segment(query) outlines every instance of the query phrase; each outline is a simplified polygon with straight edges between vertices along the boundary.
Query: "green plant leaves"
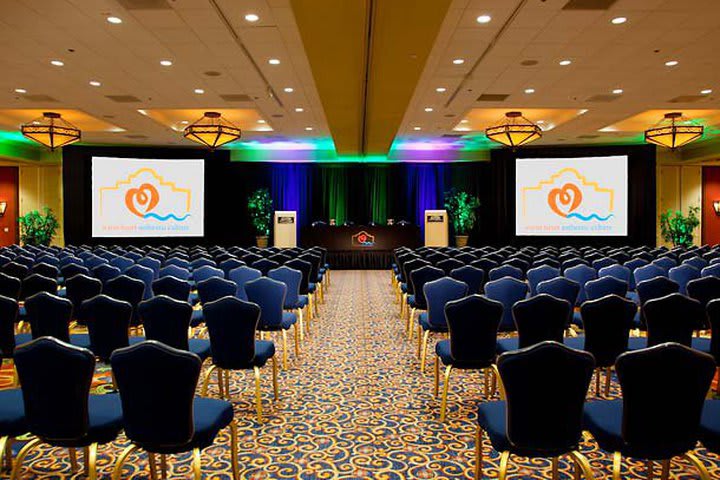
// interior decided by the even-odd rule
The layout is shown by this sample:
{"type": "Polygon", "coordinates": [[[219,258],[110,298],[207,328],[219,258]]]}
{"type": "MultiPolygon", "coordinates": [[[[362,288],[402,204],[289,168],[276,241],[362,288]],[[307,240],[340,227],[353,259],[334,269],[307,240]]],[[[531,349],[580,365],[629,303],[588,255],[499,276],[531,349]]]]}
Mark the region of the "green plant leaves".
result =
{"type": "Polygon", "coordinates": [[[43,207],[43,214],[36,210],[31,211],[18,218],[18,222],[20,227],[20,237],[21,243],[26,245],[49,246],[56,232],[59,227],[59,223],[53,211],[48,207],[43,207]]]}
{"type": "Polygon", "coordinates": [[[251,218],[251,222],[258,236],[265,236],[269,235],[273,211],[273,202],[268,188],[261,188],[252,193],[248,199],[248,210],[251,218]]]}
{"type": "Polygon", "coordinates": [[[690,246],[693,242],[693,232],[700,223],[698,216],[700,209],[697,205],[688,208],[688,215],[684,216],[680,210],[674,210],[670,209],[660,215],[661,233],[664,240],[671,243],[675,246],[690,246]]]}
{"type": "Polygon", "coordinates": [[[444,206],[447,211],[453,226],[454,231],[456,235],[467,235],[473,228],[477,219],[476,214],[476,210],[480,205],[480,201],[476,196],[472,196],[466,192],[454,188],[444,193],[444,206]]]}

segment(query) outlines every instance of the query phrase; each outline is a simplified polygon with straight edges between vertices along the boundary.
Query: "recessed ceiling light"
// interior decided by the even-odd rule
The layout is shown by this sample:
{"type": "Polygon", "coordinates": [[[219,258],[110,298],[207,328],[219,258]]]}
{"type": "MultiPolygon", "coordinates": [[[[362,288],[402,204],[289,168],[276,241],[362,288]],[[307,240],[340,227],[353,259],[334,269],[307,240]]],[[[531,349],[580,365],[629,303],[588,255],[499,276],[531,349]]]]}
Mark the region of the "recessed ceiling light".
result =
{"type": "Polygon", "coordinates": [[[285,87],[284,90],[284,92],[289,93],[293,93],[294,91],[295,90],[291,87],[285,87]]]}
{"type": "Polygon", "coordinates": [[[122,23],[122,19],[118,18],[120,17],[113,16],[109,16],[106,18],[107,22],[108,22],[112,24],[120,24],[122,23]]]}
{"type": "Polygon", "coordinates": [[[272,58],[268,60],[268,63],[272,65],[278,65],[280,64],[280,60],[275,58],[272,58]]]}
{"type": "Polygon", "coordinates": [[[543,120],[537,120],[536,123],[539,124],[543,124],[546,122],[543,120]]]}
{"type": "Polygon", "coordinates": [[[665,62],[665,66],[671,67],[676,66],[680,63],[679,62],[675,60],[673,60],[665,62]]]}
{"type": "Polygon", "coordinates": [[[185,125],[190,123],[188,122],[190,121],[184,120],[182,121],[180,121],[180,123],[185,125]]]}
{"type": "Polygon", "coordinates": [[[428,112],[433,112],[434,109],[431,107],[427,107],[423,109],[425,110],[423,111],[428,112]]]}
{"type": "Polygon", "coordinates": [[[421,129],[421,128],[422,127],[417,126],[413,127],[413,130],[418,131],[422,130],[421,129]]]}
{"type": "Polygon", "coordinates": [[[483,24],[489,23],[492,19],[492,18],[490,15],[484,14],[477,17],[476,20],[478,23],[483,24]]]}
{"type": "Polygon", "coordinates": [[[617,25],[627,22],[627,19],[628,18],[620,16],[622,17],[616,17],[611,20],[611,23],[617,25]]]}
{"type": "Polygon", "coordinates": [[[304,108],[300,107],[296,107],[295,110],[295,112],[300,113],[304,111],[304,108]]]}
{"type": "Polygon", "coordinates": [[[91,80],[90,82],[89,80],[89,85],[96,87],[100,87],[101,86],[101,82],[93,80],[91,80]]]}
{"type": "Polygon", "coordinates": [[[465,61],[465,60],[461,58],[457,58],[453,60],[452,63],[456,65],[460,65],[464,63],[465,61]]]}
{"type": "Polygon", "coordinates": [[[527,94],[531,94],[535,93],[535,89],[533,88],[528,88],[523,91],[527,94]]]}
{"type": "Polygon", "coordinates": [[[27,90],[23,88],[16,88],[14,91],[17,93],[23,94],[27,93],[27,90]]]}
{"type": "Polygon", "coordinates": [[[258,21],[260,17],[256,14],[251,13],[244,16],[245,20],[249,22],[256,22],[258,21]]]}
{"type": "Polygon", "coordinates": [[[313,127],[309,126],[304,128],[306,129],[304,130],[308,131],[312,131],[313,129],[313,127]]]}
{"type": "Polygon", "coordinates": [[[437,87],[435,92],[442,93],[446,92],[446,88],[444,87],[437,87]]]}
{"type": "Polygon", "coordinates": [[[256,122],[260,124],[264,124],[267,122],[263,119],[260,119],[256,122]]]}
{"type": "Polygon", "coordinates": [[[204,89],[199,88],[195,88],[197,89],[194,89],[194,93],[199,94],[203,94],[205,93],[204,89]]]}
{"type": "Polygon", "coordinates": [[[468,119],[462,119],[460,123],[466,124],[470,122],[469,121],[468,119]]]}
{"type": "Polygon", "coordinates": [[[160,63],[163,66],[172,66],[173,64],[173,62],[169,60],[161,60],[160,63]]]}
{"type": "Polygon", "coordinates": [[[559,61],[559,65],[564,66],[570,65],[573,62],[570,60],[567,59],[559,61]]]}
{"type": "Polygon", "coordinates": [[[623,89],[617,88],[612,90],[612,93],[618,95],[623,93],[623,89]]]}
{"type": "Polygon", "coordinates": [[[52,60],[50,63],[55,66],[61,67],[64,66],[64,62],[63,62],[59,60],[52,60]]]}
{"type": "MultiPolygon", "coordinates": [[[[700,93],[704,95],[706,95],[712,93],[712,89],[702,89],[700,93]]],[[[21,93],[25,93],[23,92],[18,92],[21,93]]]]}

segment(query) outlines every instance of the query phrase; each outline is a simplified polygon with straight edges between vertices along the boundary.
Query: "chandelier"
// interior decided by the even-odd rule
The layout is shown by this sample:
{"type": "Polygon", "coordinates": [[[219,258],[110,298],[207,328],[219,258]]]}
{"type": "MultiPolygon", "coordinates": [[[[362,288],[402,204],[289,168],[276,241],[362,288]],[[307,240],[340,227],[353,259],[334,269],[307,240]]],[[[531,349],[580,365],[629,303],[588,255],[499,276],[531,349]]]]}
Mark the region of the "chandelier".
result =
{"type": "Polygon", "coordinates": [[[675,149],[698,139],[703,136],[704,126],[693,124],[679,112],[671,112],[665,114],[664,119],[651,128],[645,131],[645,141],[651,143],[672,149],[675,149]]]}
{"type": "Polygon", "coordinates": [[[214,149],[230,142],[235,141],[241,138],[241,130],[230,122],[222,118],[220,113],[216,112],[205,112],[203,117],[198,120],[184,129],[183,136],[188,139],[201,144],[211,149],[214,149]]]}
{"type": "Polygon", "coordinates": [[[542,131],[539,126],[522,116],[521,112],[514,111],[512,112],[507,112],[504,118],[497,124],[487,128],[485,131],[486,136],[491,140],[510,147],[515,148],[539,139],[542,135],[542,131]]]}
{"type": "Polygon", "coordinates": [[[61,118],[60,114],[53,112],[44,112],[42,117],[25,124],[21,126],[21,132],[24,136],[53,150],[57,148],[77,142],[81,139],[81,131],[75,126],[61,118]]]}

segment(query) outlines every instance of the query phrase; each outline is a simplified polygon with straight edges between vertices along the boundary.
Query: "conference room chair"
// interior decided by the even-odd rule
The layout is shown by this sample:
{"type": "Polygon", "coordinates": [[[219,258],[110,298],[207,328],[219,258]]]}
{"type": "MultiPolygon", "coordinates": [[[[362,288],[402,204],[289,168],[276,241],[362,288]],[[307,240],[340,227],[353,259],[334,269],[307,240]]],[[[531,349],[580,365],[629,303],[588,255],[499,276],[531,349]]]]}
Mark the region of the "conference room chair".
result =
{"type": "Polygon", "coordinates": [[[425,259],[431,263],[435,266],[440,262],[449,258],[448,255],[438,250],[429,250],[425,258],[425,259]]]}
{"type": "Polygon", "coordinates": [[[688,282],[687,287],[687,296],[698,300],[705,308],[711,300],[720,298],[720,277],[710,276],[705,276],[688,282]]]}
{"type": "Polygon", "coordinates": [[[648,478],[652,478],[654,463],[660,461],[662,468],[662,479],[668,479],[672,459],[682,455],[698,469],[703,480],[710,480],[707,470],[693,452],[698,440],[698,434],[703,406],[716,366],[711,356],[675,343],[664,343],[642,350],[624,353],[618,357],[615,367],[622,392],[622,399],[595,401],[586,404],[584,410],[584,426],[593,436],[602,450],[613,454],[613,479],[621,479],[622,455],[647,460],[648,478]]]}
{"type": "Polygon", "coordinates": [[[525,278],[525,274],[529,268],[530,264],[530,261],[521,258],[515,257],[514,258],[510,258],[504,261],[499,268],[506,266],[510,266],[516,268],[522,272],[522,276],[521,280],[525,278]]]}
{"type": "Polygon", "coordinates": [[[171,264],[172,265],[167,265],[160,269],[159,275],[159,279],[167,277],[173,277],[187,282],[191,279],[191,274],[189,270],[180,266],[171,264]]]}
{"type": "MultiPolygon", "coordinates": [[[[415,293],[413,287],[411,280],[411,272],[425,266],[432,266],[432,264],[422,258],[414,258],[409,260],[402,265],[403,274],[401,283],[400,284],[400,317],[405,318],[407,308],[407,298],[415,293]]],[[[312,271],[311,273],[311,279],[312,277],[312,271]]]]}
{"type": "Polygon", "coordinates": [[[208,265],[204,265],[200,267],[193,270],[193,278],[196,285],[205,280],[209,278],[215,277],[224,278],[224,274],[223,270],[213,266],[208,265]]]}
{"type": "Polygon", "coordinates": [[[287,288],[284,303],[284,309],[296,313],[298,320],[300,332],[300,340],[304,340],[304,330],[310,328],[309,322],[305,326],[303,311],[308,304],[308,295],[300,295],[300,288],[302,280],[302,271],[292,269],[286,266],[283,266],[269,271],[267,276],[272,279],[279,281],[285,284],[287,288]]]}
{"type": "Polygon", "coordinates": [[[716,263],[707,266],[701,269],[700,274],[701,277],[713,277],[720,278],[720,263],[716,263]]]}
{"type": "Polygon", "coordinates": [[[60,264],[59,258],[53,254],[49,253],[45,253],[40,255],[36,259],[36,264],[45,263],[59,268],[60,264]]]}
{"type": "Polygon", "coordinates": [[[618,263],[613,263],[613,264],[606,266],[602,268],[598,269],[598,278],[607,277],[613,277],[624,282],[629,286],[631,282],[632,276],[632,272],[629,268],[618,263]]]}
{"type": "Polygon", "coordinates": [[[427,311],[419,314],[418,321],[418,356],[420,360],[420,365],[421,373],[424,374],[425,370],[428,341],[430,333],[448,333],[448,325],[445,318],[445,307],[448,302],[462,298],[468,295],[468,286],[463,282],[447,277],[443,277],[424,284],[423,291],[427,304],[427,311]]]}
{"type": "Polygon", "coordinates": [[[134,327],[141,325],[137,313],[137,307],[143,299],[146,286],[141,280],[123,274],[108,282],[103,287],[102,293],[115,299],[128,302],[132,308],[132,318],[131,325],[134,327]]]}
{"type": "Polygon", "coordinates": [[[483,270],[485,273],[486,281],[489,271],[499,266],[499,263],[491,259],[487,258],[480,258],[480,259],[473,261],[470,265],[476,268],[483,270]]]}
{"type": "Polygon", "coordinates": [[[613,265],[618,264],[617,260],[607,257],[603,257],[595,260],[591,262],[591,266],[599,273],[600,270],[606,267],[613,265]]]}
{"type": "Polygon", "coordinates": [[[283,253],[277,253],[268,257],[268,260],[273,261],[279,264],[280,265],[282,265],[291,260],[294,258],[290,256],[283,253]]]}
{"type": "Polygon", "coordinates": [[[13,465],[13,460],[12,456],[13,452],[12,446],[18,437],[24,436],[29,432],[29,428],[25,413],[22,390],[18,388],[0,389],[0,465],[12,471],[13,465]]]}
{"type": "Polygon", "coordinates": [[[444,312],[450,339],[438,341],[435,346],[434,377],[434,394],[436,398],[439,392],[440,370],[440,362],[445,367],[440,412],[440,421],[444,422],[446,415],[450,376],[453,369],[465,369],[482,370],[484,375],[484,393],[486,401],[494,392],[494,373],[492,367],[496,357],[496,348],[497,332],[503,313],[503,307],[501,303],[475,293],[460,299],[450,301],[445,305],[444,312]]]}
{"type": "Polygon", "coordinates": [[[112,352],[119,348],[126,347],[132,343],[138,343],[145,340],[144,337],[129,337],[129,331],[133,308],[129,302],[112,298],[104,293],[83,302],[83,310],[87,325],[90,342],[89,348],[101,362],[108,363],[112,352]]]}
{"type": "Polygon", "coordinates": [[[71,301],[73,308],[73,320],[80,325],[85,325],[82,308],[82,303],[86,300],[100,294],[103,287],[102,282],[96,278],[82,274],[78,274],[65,280],[65,298],[71,301]]]}
{"type": "Polygon", "coordinates": [[[672,268],[668,272],[668,278],[671,280],[676,282],[679,286],[679,292],[684,295],[687,294],[687,283],[692,280],[700,278],[700,270],[688,263],[684,263],[672,268]]]}
{"type": "Polygon", "coordinates": [[[455,258],[447,258],[437,263],[436,267],[442,269],[446,276],[449,276],[451,271],[458,268],[464,266],[464,263],[459,260],[455,258]]]}
{"type": "Polygon", "coordinates": [[[299,332],[296,314],[289,312],[285,312],[283,308],[287,288],[284,283],[266,277],[262,277],[245,284],[245,291],[249,301],[258,305],[261,311],[258,329],[261,333],[262,340],[265,332],[281,332],[283,343],[283,369],[287,370],[288,347],[287,342],[287,330],[294,326],[295,353],[298,358],[300,354],[299,345],[299,332]]]}
{"type": "MultiPolygon", "coordinates": [[[[189,271],[191,269],[191,265],[189,260],[183,257],[171,256],[164,261],[163,267],[167,267],[174,266],[179,268],[184,269],[189,271]]],[[[162,268],[159,273],[162,274],[162,268]]]]}
{"type": "Polygon", "coordinates": [[[647,301],[657,298],[660,298],[670,294],[679,292],[679,285],[675,282],[664,276],[658,276],[650,279],[638,282],[636,288],[640,310],[634,322],[636,328],[645,329],[645,323],[643,313],[643,307],[647,301]]]}
{"type": "Polygon", "coordinates": [[[56,279],[59,277],[59,270],[57,266],[47,263],[37,263],[32,266],[31,271],[33,273],[39,274],[46,277],[56,279]]]}
{"type": "Polygon", "coordinates": [[[300,284],[299,295],[307,297],[308,304],[306,312],[307,312],[307,325],[308,331],[314,316],[315,301],[314,296],[309,290],[310,278],[312,267],[311,263],[298,258],[295,258],[290,261],[286,262],[285,266],[292,269],[300,271],[302,275],[302,278],[300,284]]]}
{"type": "Polygon", "coordinates": [[[585,284],[590,281],[598,278],[596,270],[590,266],[585,264],[579,264],[564,270],[563,276],[578,283],[579,287],[578,296],[575,303],[576,306],[580,306],[586,299],[585,284]]]}
{"type": "Polygon", "coordinates": [[[553,267],[547,266],[540,266],[529,269],[526,274],[531,296],[535,295],[537,292],[537,286],[542,282],[560,276],[560,270],[553,267]]]}
{"type": "Polygon", "coordinates": [[[634,271],[638,268],[648,265],[649,261],[645,259],[641,258],[636,255],[636,256],[632,258],[623,264],[626,267],[630,270],[631,274],[628,284],[629,284],[629,290],[634,292],[635,288],[635,280],[634,271]]]}
{"type": "Polygon", "coordinates": [[[88,268],[81,264],[71,263],[64,266],[60,268],[61,276],[66,280],[76,275],[81,274],[91,276],[92,274],[88,268]]]}
{"type": "Polygon", "coordinates": [[[195,353],[204,362],[211,354],[210,343],[207,339],[188,338],[188,332],[191,325],[193,310],[189,303],[163,295],[157,295],[152,298],[139,303],[138,310],[144,329],[146,339],[158,341],[174,348],[195,353]]]}
{"type": "Polygon", "coordinates": [[[674,267],[675,265],[670,266],[667,268],[655,263],[653,263],[637,268],[633,273],[635,280],[636,286],[640,283],[644,281],[650,280],[659,277],[667,277],[669,269],[674,267]]]}
{"type": "Polygon", "coordinates": [[[109,264],[110,263],[104,263],[106,264],[101,264],[93,268],[91,271],[92,276],[100,280],[104,284],[113,279],[121,275],[122,273],[120,269],[109,264]]]}
{"type": "Polygon", "coordinates": [[[630,260],[632,257],[629,253],[621,249],[620,249],[613,252],[608,255],[611,259],[615,260],[618,264],[622,265],[626,262],[630,260]]]}
{"type": "Polygon", "coordinates": [[[108,264],[109,262],[108,260],[99,256],[95,255],[91,255],[83,259],[84,266],[91,270],[99,265],[104,264],[108,264]]]}
{"type": "Polygon", "coordinates": [[[694,256],[689,258],[683,259],[681,265],[689,265],[700,271],[704,268],[708,266],[708,262],[702,258],[698,256],[694,256]]]}
{"type": "Polygon", "coordinates": [[[26,267],[27,271],[31,268],[34,263],[34,258],[22,255],[19,255],[15,257],[11,263],[15,263],[23,266],[26,267]]]}
{"type": "Polygon", "coordinates": [[[487,297],[502,303],[504,308],[503,315],[498,331],[505,332],[517,331],[516,329],[512,314],[512,307],[518,302],[526,298],[528,294],[528,287],[527,283],[512,277],[504,277],[497,280],[491,281],[485,284],[484,290],[487,297]]]}
{"type": "Polygon", "coordinates": [[[273,269],[277,268],[281,265],[279,263],[272,260],[266,259],[268,258],[264,258],[253,262],[249,266],[262,272],[263,276],[266,276],[269,271],[273,269]]]}
{"type": "Polygon", "coordinates": [[[31,340],[46,336],[55,338],[82,348],[88,348],[90,344],[88,334],[70,334],[70,327],[73,315],[73,303],[66,298],[62,298],[47,292],[39,292],[25,300],[26,315],[25,320],[30,326],[30,334],[19,333],[15,338],[16,344],[26,343],[31,340]]]}
{"type": "Polygon", "coordinates": [[[318,301],[314,302],[316,306],[324,301],[323,294],[324,294],[322,286],[322,275],[320,271],[322,264],[322,257],[313,253],[308,251],[299,256],[298,258],[307,261],[311,264],[311,273],[310,278],[309,291],[314,294],[314,298],[318,301]]]}
{"type": "MultiPolygon", "coordinates": [[[[407,296],[407,305],[406,309],[408,312],[406,323],[406,328],[409,340],[413,340],[413,331],[416,312],[423,312],[427,310],[427,301],[425,294],[424,287],[426,283],[445,277],[444,272],[440,269],[433,266],[426,265],[410,272],[410,279],[409,286],[413,287],[407,291],[412,293],[407,296]]],[[[418,342],[422,341],[419,337],[418,342]]]]}
{"type": "MultiPolygon", "coordinates": [[[[136,261],[136,266],[141,266],[147,268],[151,270],[153,274],[152,278],[153,280],[158,278],[160,269],[162,265],[162,255],[159,256],[160,258],[148,255],[136,261]]],[[[127,270],[130,271],[133,267],[127,270]]]]}
{"type": "Polygon", "coordinates": [[[559,461],[562,456],[569,456],[575,464],[575,478],[579,478],[580,471],[587,480],[594,480],[592,469],[587,459],[579,450],[583,429],[582,418],[583,408],[595,362],[591,354],[569,348],[556,342],[544,342],[532,347],[501,355],[496,362],[502,400],[482,403],[478,408],[478,425],[475,449],[475,480],[483,479],[483,457],[482,452],[483,432],[487,433],[493,448],[500,453],[499,473],[498,478],[505,480],[511,455],[532,458],[552,458],[552,479],[559,479],[559,461]]]}
{"type": "Polygon", "coordinates": [[[605,371],[605,381],[604,390],[605,396],[609,396],[612,379],[612,369],[618,356],[628,350],[630,333],[637,307],[634,302],[620,295],[612,294],[600,298],[587,300],[580,308],[583,319],[584,329],[583,335],[564,339],[564,344],[574,349],[587,351],[595,357],[595,394],[600,396],[601,372],[605,371]]]}
{"type": "Polygon", "coordinates": [[[514,337],[498,339],[497,344],[497,350],[499,354],[524,348],[546,341],[554,341],[562,343],[566,326],[570,323],[573,308],[569,302],[546,294],[540,294],[517,302],[512,307],[512,314],[518,334],[514,337]]]}
{"type": "Polygon", "coordinates": [[[258,270],[247,266],[243,266],[232,270],[229,274],[229,280],[233,281],[237,286],[237,296],[239,299],[247,301],[247,295],[245,290],[245,286],[247,283],[260,278],[264,275],[258,270]]]}
{"type": "Polygon", "coordinates": [[[260,260],[264,258],[263,256],[251,251],[249,251],[249,253],[242,255],[239,259],[245,263],[246,265],[250,265],[256,261],[260,260]]]}
{"type": "Polygon", "coordinates": [[[76,470],[76,449],[84,447],[87,476],[91,480],[97,479],[96,464],[97,448],[115,440],[122,429],[123,412],[118,394],[91,395],[90,391],[95,365],[95,358],[89,350],[73,346],[51,337],[43,337],[17,348],[14,359],[22,389],[22,395],[26,420],[29,432],[33,437],[19,451],[10,478],[16,480],[20,475],[23,461],[28,454],[42,444],[69,449],[73,470],[76,470]]]}
{"type": "MultiPolygon", "coordinates": [[[[573,306],[578,295],[579,285],[575,282],[565,277],[556,277],[540,282],[537,287],[536,294],[547,294],[557,298],[565,300],[573,306]]],[[[582,327],[582,319],[579,311],[573,311],[571,322],[577,326],[582,327]]],[[[570,325],[567,326],[569,329],[570,325]]]]}
{"type": "Polygon", "coordinates": [[[59,257],[59,261],[57,266],[62,269],[65,265],[74,264],[83,265],[83,260],[79,257],[69,252],[62,252],[59,257]]]}
{"type": "MultiPolygon", "coordinates": [[[[706,307],[707,321],[706,327],[710,327],[710,338],[704,337],[697,337],[692,339],[692,348],[712,355],[718,365],[718,375],[720,375],[720,299],[714,299],[709,301],[706,307]]],[[[720,382],[717,383],[716,393],[720,394],[720,382]]]]}
{"type": "Polygon", "coordinates": [[[137,263],[125,271],[124,275],[141,281],[144,285],[142,300],[147,300],[153,296],[152,283],[158,277],[150,267],[137,263]]]}
{"type": "Polygon", "coordinates": [[[553,258],[544,258],[540,259],[537,259],[533,261],[531,268],[539,267],[544,266],[548,266],[560,270],[560,262],[553,258]]]}
{"type": "Polygon", "coordinates": [[[198,480],[202,478],[201,451],[212,446],[219,432],[228,426],[230,430],[230,462],[234,480],[239,480],[237,457],[238,443],[237,428],[234,421],[232,404],[226,401],[195,396],[202,362],[198,356],[190,352],[179,350],[155,341],[148,341],[114,352],[111,361],[113,374],[116,379],[123,410],[122,427],[130,443],[117,458],[112,476],[113,480],[118,480],[121,476],[123,466],[130,455],[140,449],[147,451],[151,478],[158,478],[156,454],[160,456],[161,477],[166,478],[167,455],[191,452],[193,479],[198,480]]]}
{"type": "Polygon", "coordinates": [[[717,456],[720,455],[720,400],[706,400],[704,404],[700,422],[699,433],[700,441],[705,449],[713,453],[717,456]]]}
{"type": "Polygon", "coordinates": [[[119,256],[109,261],[111,266],[119,268],[121,272],[124,272],[136,263],[131,259],[123,256],[119,256]]]}
{"type": "Polygon", "coordinates": [[[2,272],[0,272],[0,295],[11,298],[17,300],[19,299],[22,284],[21,280],[15,277],[2,272]]]}
{"type": "Polygon", "coordinates": [[[586,300],[595,300],[610,295],[617,295],[622,297],[626,297],[628,292],[628,283],[613,276],[604,276],[586,283],[585,288],[585,292],[586,300]]]}
{"type": "MultiPolygon", "coordinates": [[[[55,279],[42,276],[38,274],[31,274],[22,280],[20,300],[23,301],[39,292],[46,292],[54,294],[57,294],[58,289],[58,285],[55,279]]],[[[25,315],[25,309],[23,305],[20,310],[20,314],[21,320],[25,315]]]]}
{"type": "Polygon", "coordinates": [[[580,257],[574,256],[570,256],[565,259],[561,260],[560,269],[564,276],[566,270],[567,270],[578,265],[582,265],[589,266],[589,262],[580,257]]]}
{"type": "Polygon", "coordinates": [[[515,266],[508,264],[503,264],[489,271],[488,276],[489,281],[494,281],[506,277],[514,278],[518,280],[525,281],[525,276],[524,271],[515,266]]]}
{"type": "Polygon", "coordinates": [[[237,296],[238,287],[236,283],[230,280],[218,277],[211,277],[198,283],[197,288],[199,299],[202,304],[213,301],[226,296],[237,296]]]}
{"type": "Polygon", "coordinates": [[[450,277],[465,283],[468,287],[468,294],[478,294],[482,292],[485,276],[484,271],[470,265],[463,265],[463,266],[455,269],[450,272],[450,277]]]}
{"type": "Polygon", "coordinates": [[[233,257],[223,261],[218,264],[218,267],[223,271],[226,278],[229,278],[229,274],[233,269],[245,266],[245,263],[233,257]]]}
{"type": "Polygon", "coordinates": [[[206,323],[212,348],[212,359],[213,365],[206,373],[202,388],[202,395],[206,395],[211,374],[216,370],[220,397],[230,399],[230,372],[238,370],[253,370],[255,382],[255,402],[258,422],[263,423],[263,413],[261,389],[261,368],[272,359],[272,376],[274,400],[278,401],[277,360],[275,354],[275,347],[273,341],[255,340],[261,314],[260,308],[257,304],[246,302],[236,298],[226,297],[206,305],[206,323]]]}
{"type": "Polygon", "coordinates": [[[474,261],[478,260],[478,256],[474,254],[467,251],[463,251],[455,256],[454,258],[459,261],[463,263],[464,265],[468,265],[474,261]]]}
{"type": "Polygon", "coordinates": [[[647,328],[647,338],[634,338],[631,342],[631,350],[640,347],[651,347],[663,343],[672,342],[691,347],[694,332],[704,327],[707,319],[705,309],[700,302],[679,293],[672,293],[665,296],[648,300],[643,307],[643,313],[647,328]]]}
{"type": "Polygon", "coordinates": [[[161,276],[158,280],[153,281],[152,288],[155,296],[164,295],[179,301],[188,302],[191,288],[189,281],[173,276],[161,276]]]}
{"type": "Polygon", "coordinates": [[[211,267],[216,268],[216,262],[209,258],[203,257],[199,257],[194,259],[189,263],[193,271],[194,272],[204,267],[211,267]]]}

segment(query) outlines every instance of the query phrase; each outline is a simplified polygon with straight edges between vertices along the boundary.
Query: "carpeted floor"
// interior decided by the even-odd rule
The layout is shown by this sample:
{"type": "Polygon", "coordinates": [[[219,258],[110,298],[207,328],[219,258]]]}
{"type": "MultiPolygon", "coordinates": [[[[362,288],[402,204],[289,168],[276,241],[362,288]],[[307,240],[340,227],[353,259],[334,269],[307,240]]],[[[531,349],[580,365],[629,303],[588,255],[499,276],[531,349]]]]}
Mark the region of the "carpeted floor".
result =
{"type": "MultiPolygon", "coordinates": [[[[239,457],[241,479],[439,479],[472,478],[474,460],[475,408],[482,399],[481,375],[476,372],[453,372],[447,423],[438,422],[439,401],[432,396],[432,367],[421,377],[414,346],[405,339],[386,271],[335,271],[320,317],[306,341],[300,362],[291,355],[290,369],[280,374],[280,400],[273,404],[270,366],[263,371],[265,423],[257,424],[253,402],[252,375],[239,372],[232,377],[232,393],[240,436],[239,457]]],[[[69,459],[65,450],[41,448],[26,461],[22,477],[55,478],[71,475],[69,459]]],[[[229,432],[222,432],[213,446],[203,453],[204,478],[230,478],[229,432]]],[[[510,478],[550,478],[550,461],[513,458],[510,478]]],[[[598,479],[610,477],[610,457],[597,449],[593,441],[582,445],[598,479]]],[[[99,476],[109,478],[115,460],[127,442],[122,440],[100,448],[98,458],[99,476]]],[[[147,459],[143,453],[131,457],[122,477],[148,478],[147,459]]],[[[170,477],[192,477],[189,454],[169,458],[170,477]]],[[[623,479],[645,479],[645,462],[625,459],[623,479]]],[[[484,449],[486,478],[497,478],[498,455],[485,440],[484,449]]],[[[672,475],[678,479],[700,478],[686,462],[679,460],[673,464],[672,475]]],[[[699,449],[699,454],[715,479],[720,477],[720,459],[699,449]]],[[[560,464],[561,478],[572,478],[572,466],[566,458],[560,464]]],[[[658,396],[673,389],[670,382],[658,386],[658,396]]],[[[109,380],[106,372],[97,376],[100,383],[109,380]]],[[[107,386],[99,385],[95,388],[101,392],[107,386]]]]}

